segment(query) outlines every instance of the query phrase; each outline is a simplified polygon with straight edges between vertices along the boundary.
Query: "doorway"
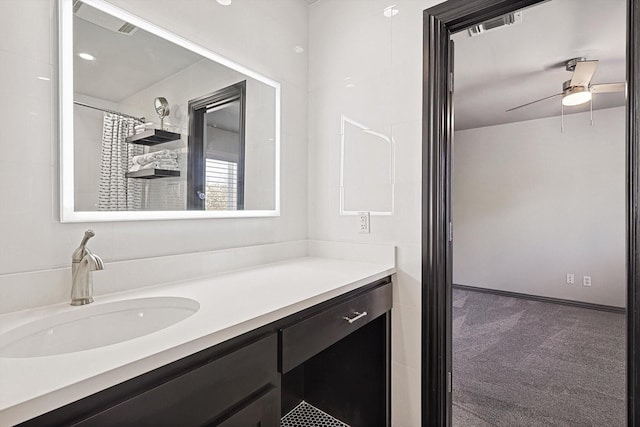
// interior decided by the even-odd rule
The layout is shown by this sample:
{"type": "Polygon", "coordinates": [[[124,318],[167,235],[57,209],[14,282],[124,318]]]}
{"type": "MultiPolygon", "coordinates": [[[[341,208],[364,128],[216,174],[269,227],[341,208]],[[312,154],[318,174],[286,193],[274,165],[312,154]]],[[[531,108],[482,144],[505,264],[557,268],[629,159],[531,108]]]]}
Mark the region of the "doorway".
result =
{"type": "MultiPolygon", "coordinates": [[[[451,181],[452,167],[453,107],[452,96],[454,67],[451,34],[500,16],[537,4],[539,0],[452,0],[424,11],[423,177],[422,266],[422,317],[422,425],[448,426],[451,422],[451,356],[452,250],[451,181]]],[[[640,303],[636,290],[640,290],[640,225],[637,206],[640,199],[639,158],[640,133],[639,126],[640,77],[638,71],[640,56],[638,49],[640,42],[640,6],[638,0],[627,0],[627,62],[626,155],[627,210],[626,214],[627,348],[627,423],[634,426],[637,422],[637,411],[640,405],[636,398],[639,391],[636,346],[640,339],[640,322],[636,310],[640,303]]]]}
{"type": "Polygon", "coordinates": [[[189,210],[219,210],[223,211],[244,210],[245,143],[245,114],[246,81],[242,81],[208,95],[191,100],[188,104],[190,129],[188,147],[187,206],[189,210]]]}
{"type": "Polygon", "coordinates": [[[543,422],[560,425],[600,425],[623,426],[625,422],[625,125],[625,0],[552,0],[509,14],[452,35],[455,51],[452,221],[454,225],[453,254],[452,425],[533,425],[543,422]],[[563,107],[562,83],[575,78],[587,80],[591,91],[597,91],[600,83],[618,82],[614,92],[583,92],[592,100],[563,107]],[[565,62],[576,57],[584,58],[572,72],[565,62]]]}

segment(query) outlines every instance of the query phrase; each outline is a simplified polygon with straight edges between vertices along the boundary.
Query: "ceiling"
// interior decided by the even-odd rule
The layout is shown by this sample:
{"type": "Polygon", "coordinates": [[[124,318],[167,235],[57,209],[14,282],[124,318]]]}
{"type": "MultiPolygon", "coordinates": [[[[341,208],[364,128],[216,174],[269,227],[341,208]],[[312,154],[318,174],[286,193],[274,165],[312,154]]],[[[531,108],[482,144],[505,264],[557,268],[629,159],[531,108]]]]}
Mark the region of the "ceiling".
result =
{"type": "MultiPolygon", "coordinates": [[[[576,56],[600,60],[599,65],[592,80],[593,84],[625,81],[626,0],[552,0],[523,11],[523,22],[470,38],[466,30],[452,36],[455,43],[455,92],[454,97],[456,130],[460,130],[555,116],[559,116],[561,112],[561,97],[556,98],[511,112],[505,110],[561,92],[563,81],[571,79],[571,72],[566,71],[563,62],[576,56]]],[[[593,110],[625,105],[625,93],[606,93],[593,95],[593,110]]],[[[565,114],[588,111],[589,103],[578,107],[565,107],[565,114]]],[[[597,124],[597,113],[593,117],[597,124]]]]}
{"type": "MultiPolygon", "coordinates": [[[[498,29],[472,38],[464,31],[454,35],[455,47],[455,125],[459,130],[561,115],[560,97],[507,113],[507,109],[561,92],[562,82],[572,77],[562,64],[568,59],[581,56],[600,61],[591,83],[621,82],[625,80],[625,60],[626,0],[551,0],[537,6],[524,10],[522,23],[498,29]]],[[[125,36],[75,16],[74,21],[74,53],[89,52],[96,57],[96,61],[85,61],[74,55],[74,87],[77,92],[117,103],[142,89],[173,74],[202,59],[191,52],[141,30],[125,36]],[[100,74],[109,77],[96,84],[94,77],[98,69],[109,72],[100,74]],[[128,67],[120,66],[124,60],[128,67]]],[[[625,105],[624,93],[595,94],[593,105],[594,110],[625,105]]],[[[565,107],[565,114],[588,111],[589,104],[578,107],[565,107]]],[[[309,5],[319,0],[305,0],[309,5]]]]}
{"type": "MultiPolygon", "coordinates": [[[[117,103],[147,87],[170,76],[204,58],[186,49],[140,29],[128,35],[109,30],[74,15],[74,92],[117,103]],[[82,52],[89,53],[95,57],[95,61],[86,61],[76,56],[82,52]],[[98,85],[95,76],[101,76],[98,85]]],[[[109,22],[109,16],[83,3],[81,8],[92,8],[91,16],[95,22],[109,22]]]]}

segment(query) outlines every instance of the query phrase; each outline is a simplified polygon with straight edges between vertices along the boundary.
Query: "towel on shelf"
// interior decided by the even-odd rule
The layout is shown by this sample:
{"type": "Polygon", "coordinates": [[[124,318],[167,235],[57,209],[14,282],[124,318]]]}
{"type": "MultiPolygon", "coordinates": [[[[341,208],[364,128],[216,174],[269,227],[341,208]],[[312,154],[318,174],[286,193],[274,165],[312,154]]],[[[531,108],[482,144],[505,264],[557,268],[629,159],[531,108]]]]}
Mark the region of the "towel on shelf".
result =
{"type": "Polygon", "coordinates": [[[153,129],[155,125],[154,124],[153,122],[148,122],[146,123],[142,123],[134,126],[134,130],[136,134],[138,134],[143,132],[146,130],[153,129]]]}
{"type": "Polygon", "coordinates": [[[179,167],[177,163],[167,163],[153,162],[145,165],[140,166],[140,170],[154,169],[169,170],[179,170],[179,167]]]}
{"type": "Polygon", "coordinates": [[[172,170],[179,171],[179,164],[175,161],[172,162],[168,161],[163,161],[159,162],[153,162],[147,163],[143,165],[135,164],[129,168],[129,172],[136,172],[134,171],[153,169],[172,170]]]}
{"type": "Polygon", "coordinates": [[[174,160],[178,158],[177,153],[167,150],[161,150],[141,155],[135,156],[131,159],[132,164],[145,165],[145,164],[160,160],[174,160]]]}
{"type": "Polygon", "coordinates": [[[179,171],[179,165],[177,160],[178,156],[175,152],[168,150],[161,150],[149,153],[132,157],[129,166],[129,172],[133,172],[141,170],[155,169],[172,170],[179,171]]]}

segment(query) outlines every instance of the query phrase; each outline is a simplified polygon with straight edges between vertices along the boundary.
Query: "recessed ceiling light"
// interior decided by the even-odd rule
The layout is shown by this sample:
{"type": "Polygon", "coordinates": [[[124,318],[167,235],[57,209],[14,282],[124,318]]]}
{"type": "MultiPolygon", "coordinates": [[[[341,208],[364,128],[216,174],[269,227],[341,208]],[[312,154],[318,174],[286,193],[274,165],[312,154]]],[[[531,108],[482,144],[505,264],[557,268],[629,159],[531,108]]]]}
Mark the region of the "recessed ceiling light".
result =
{"type": "Polygon", "coordinates": [[[386,17],[390,18],[397,15],[399,13],[399,9],[395,6],[397,5],[391,5],[384,9],[383,14],[386,17]]]}
{"type": "Polygon", "coordinates": [[[78,54],[79,57],[85,60],[91,61],[95,60],[95,57],[92,55],[88,53],[83,52],[78,54]]]}
{"type": "Polygon", "coordinates": [[[227,6],[231,5],[232,1],[233,0],[216,0],[220,5],[227,6]]]}
{"type": "Polygon", "coordinates": [[[304,52],[304,48],[301,46],[298,45],[294,47],[293,50],[295,53],[300,54],[304,52]]]}
{"type": "Polygon", "coordinates": [[[42,76],[38,76],[37,78],[44,81],[50,81],[50,78],[42,76]]]}

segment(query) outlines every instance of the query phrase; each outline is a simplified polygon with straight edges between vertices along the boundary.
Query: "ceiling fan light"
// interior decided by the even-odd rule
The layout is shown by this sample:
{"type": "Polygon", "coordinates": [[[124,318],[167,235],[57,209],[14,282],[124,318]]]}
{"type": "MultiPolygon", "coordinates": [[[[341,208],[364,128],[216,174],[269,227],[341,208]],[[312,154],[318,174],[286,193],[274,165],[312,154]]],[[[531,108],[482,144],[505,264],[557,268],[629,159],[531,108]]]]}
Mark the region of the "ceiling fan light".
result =
{"type": "Polygon", "coordinates": [[[583,87],[573,87],[565,90],[564,95],[562,99],[562,104],[565,106],[575,106],[583,104],[589,102],[592,98],[592,94],[587,88],[583,87]]]}

